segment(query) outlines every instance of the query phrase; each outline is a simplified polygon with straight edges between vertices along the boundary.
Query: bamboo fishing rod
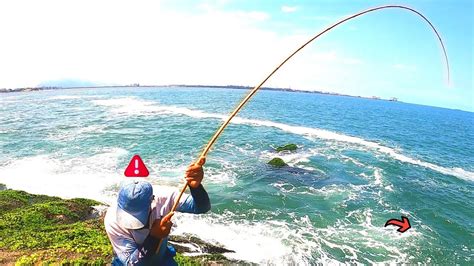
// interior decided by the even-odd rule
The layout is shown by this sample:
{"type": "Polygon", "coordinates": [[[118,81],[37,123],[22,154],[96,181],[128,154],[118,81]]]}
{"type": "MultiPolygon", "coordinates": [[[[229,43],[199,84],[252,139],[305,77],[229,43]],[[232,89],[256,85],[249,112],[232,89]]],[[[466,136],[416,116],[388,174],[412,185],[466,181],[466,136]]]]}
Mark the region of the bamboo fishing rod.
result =
{"type": "MultiPolygon", "coordinates": [[[[447,79],[448,85],[450,82],[450,71],[447,53],[441,37],[432,23],[421,13],[409,7],[401,5],[385,5],[367,9],[354,14],[340,20],[321,31],[298,48],[285,59],[275,68],[271,72],[266,78],[253,88],[231,113],[227,119],[221,125],[209,141],[201,153],[198,159],[194,164],[202,166],[209,151],[228,124],[261,87],[268,79],[296,54],[313,41],[339,25],[362,15],[372,12],[384,9],[403,9],[416,14],[429,24],[429,25],[436,35],[441,45],[443,52],[446,65],[447,79]]],[[[179,196],[176,198],[170,213],[174,213],[181,198],[188,186],[187,181],[181,190],[179,196]]],[[[161,246],[163,239],[161,239],[157,248],[157,254],[161,246]]]]}

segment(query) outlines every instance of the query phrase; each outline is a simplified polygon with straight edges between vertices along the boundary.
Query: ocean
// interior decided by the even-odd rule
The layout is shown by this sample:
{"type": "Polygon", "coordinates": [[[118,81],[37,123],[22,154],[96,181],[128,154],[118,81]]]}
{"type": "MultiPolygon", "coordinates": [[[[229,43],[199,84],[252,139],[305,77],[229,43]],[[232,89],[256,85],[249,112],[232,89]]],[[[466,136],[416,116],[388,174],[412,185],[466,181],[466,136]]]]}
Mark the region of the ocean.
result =
{"type": "MultiPolygon", "coordinates": [[[[203,215],[175,214],[173,234],[192,234],[212,243],[219,243],[234,251],[228,257],[264,264],[365,263],[387,263],[474,264],[474,113],[396,102],[310,93],[265,90],[258,92],[223,133],[207,157],[204,184],[211,198],[212,211],[203,215]],[[388,219],[400,219],[407,216],[412,227],[401,234],[395,226],[383,227],[388,219]],[[298,146],[297,152],[278,154],[273,148],[292,142],[298,146]],[[266,164],[274,157],[282,157],[289,167],[275,169],[266,164]]],[[[174,87],[157,88],[131,87],[51,90],[0,94],[0,181],[9,188],[69,198],[76,197],[93,198],[109,204],[113,202],[121,183],[128,180],[123,173],[133,155],[139,154],[150,171],[149,181],[155,185],[179,189],[183,183],[183,174],[186,167],[197,159],[201,150],[221,123],[244,96],[247,90],[233,89],[174,87]]]]}

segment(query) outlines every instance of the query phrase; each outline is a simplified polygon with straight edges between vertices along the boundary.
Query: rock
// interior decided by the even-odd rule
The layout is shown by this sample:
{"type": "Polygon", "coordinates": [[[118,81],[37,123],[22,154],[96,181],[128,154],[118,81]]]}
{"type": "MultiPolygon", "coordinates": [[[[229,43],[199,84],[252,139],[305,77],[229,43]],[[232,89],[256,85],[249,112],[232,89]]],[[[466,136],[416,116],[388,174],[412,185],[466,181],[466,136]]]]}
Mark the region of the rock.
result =
{"type": "Polygon", "coordinates": [[[228,249],[217,243],[212,244],[204,241],[195,236],[187,234],[183,235],[171,235],[168,241],[174,247],[177,252],[175,259],[178,265],[256,265],[245,261],[231,259],[227,258],[223,253],[234,253],[235,251],[228,249]]]}
{"type": "Polygon", "coordinates": [[[223,246],[218,244],[216,245],[206,242],[194,236],[188,235],[186,234],[181,236],[175,235],[170,236],[169,243],[175,247],[176,251],[181,253],[202,254],[215,254],[230,253],[234,253],[235,251],[224,248],[223,246]]]}
{"type": "Polygon", "coordinates": [[[6,185],[1,183],[0,184],[0,191],[5,190],[7,189],[6,185]]]}
{"type": "Polygon", "coordinates": [[[92,209],[89,214],[86,218],[87,219],[91,219],[102,218],[102,220],[105,216],[107,210],[109,206],[107,205],[95,205],[97,206],[92,206],[91,205],[92,209]]]}
{"type": "Polygon", "coordinates": [[[268,162],[268,164],[274,167],[283,167],[288,165],[283,161],[284,160],[278,157],[276,157],[274,158],[268,162]]]}
{"type": "Polygon", "coordinates": [[[295,151],[297,149],[297,145],[295,144],[285,144],[287,145],[277,147],[275,150],[278,152],[287,151],[295,151]]]}

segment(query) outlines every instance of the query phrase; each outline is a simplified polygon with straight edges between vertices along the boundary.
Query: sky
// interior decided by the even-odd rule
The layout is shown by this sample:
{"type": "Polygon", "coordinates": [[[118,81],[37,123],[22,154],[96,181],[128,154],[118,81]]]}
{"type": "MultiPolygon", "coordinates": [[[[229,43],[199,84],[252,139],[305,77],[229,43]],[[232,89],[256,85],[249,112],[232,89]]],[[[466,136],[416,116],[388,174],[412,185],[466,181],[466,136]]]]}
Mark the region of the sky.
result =
{"type": "Polygon", "coordinates": [[[137,83],[144,85],[191,84],[210,85],[237,85],[254,86],[262,80],[288,55],[310,38],[331,24],[353,13],[372,7],[385,4],[402,4],[418,10],[434,24],[443,39],[448,53],[451,75],[449,84],[442,50],[436,36],[427,23],[414,14],[400,9],[378,11],[350,21],[325,34],[300,52],[274,75],[264,86],[331,92],[360,96],[396,97],[401,101],[419,104],[474,111],[473,60],[473,5],[471,0],[367,1],[344,0],[304,1],[199,0],[195,1],[167,0],[157,1],[87,0],[75,1],[53,0],[0,1],[0,89],[37,86],[122,85],[137,83]]]}

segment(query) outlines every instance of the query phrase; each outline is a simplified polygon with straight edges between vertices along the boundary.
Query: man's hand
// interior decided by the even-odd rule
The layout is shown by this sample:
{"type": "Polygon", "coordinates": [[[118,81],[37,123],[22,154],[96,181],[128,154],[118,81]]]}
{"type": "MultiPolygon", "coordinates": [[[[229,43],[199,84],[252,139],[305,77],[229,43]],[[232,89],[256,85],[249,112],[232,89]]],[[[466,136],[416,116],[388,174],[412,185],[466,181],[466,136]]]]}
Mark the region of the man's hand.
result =
{"type": "Polygon", "coordinates": [[[160,220],[155,220],[150,231],[150,234],[154,237],[162,239],[168,236],[170,232],[171,228],[173,224],[171,221],[171,218],[174,214],[174,212],[171,212],[168,214],[160,220]]]}
{"type": "Polygon", "coordinates": [[[197,188],[201,184],[204,174],[202,166],[203,165],[205,164],[205,159],[203,158],[202,157],[198,164],[194,164],[190,165],[186,171],[185,175],[185,179],[187,180],[188,185],[192,188],[197,188]]]}

